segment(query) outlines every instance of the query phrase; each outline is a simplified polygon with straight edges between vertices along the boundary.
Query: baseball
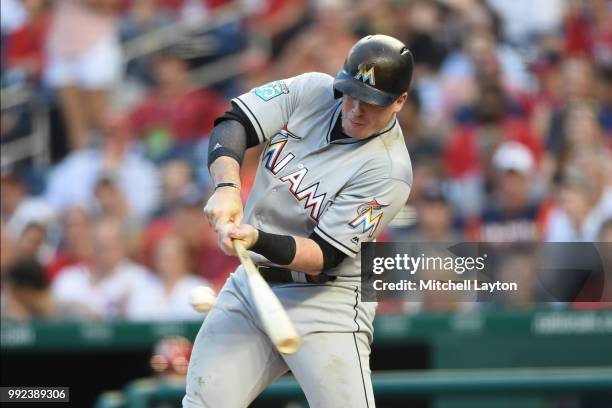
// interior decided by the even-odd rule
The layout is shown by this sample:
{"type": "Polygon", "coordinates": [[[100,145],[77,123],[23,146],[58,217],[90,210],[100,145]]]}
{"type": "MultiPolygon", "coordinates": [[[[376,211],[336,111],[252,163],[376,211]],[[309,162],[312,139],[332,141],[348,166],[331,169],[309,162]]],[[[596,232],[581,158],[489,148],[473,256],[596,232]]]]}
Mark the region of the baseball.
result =
{"type": "Polygon", "coordinates": [[[216,301],[216,295],[213,289],[205,286],[197,286],[191,290],[189,301],[193,309],[201,313],[208,312],[212,308],[216,301]]]}

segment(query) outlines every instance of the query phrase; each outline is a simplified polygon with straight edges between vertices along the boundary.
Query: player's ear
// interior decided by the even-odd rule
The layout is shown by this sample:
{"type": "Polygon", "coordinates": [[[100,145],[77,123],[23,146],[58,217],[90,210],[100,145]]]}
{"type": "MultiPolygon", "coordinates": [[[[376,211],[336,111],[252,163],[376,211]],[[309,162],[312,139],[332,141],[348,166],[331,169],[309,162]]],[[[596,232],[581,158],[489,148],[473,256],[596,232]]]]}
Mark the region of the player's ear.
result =
{"type": "Polygon", "coordinates": [[[407,99],[409,93],[405,92],[404,92],[397,98],[393,104],[393,110],[395,113],[399,112],[402,108],[407,99]]]}

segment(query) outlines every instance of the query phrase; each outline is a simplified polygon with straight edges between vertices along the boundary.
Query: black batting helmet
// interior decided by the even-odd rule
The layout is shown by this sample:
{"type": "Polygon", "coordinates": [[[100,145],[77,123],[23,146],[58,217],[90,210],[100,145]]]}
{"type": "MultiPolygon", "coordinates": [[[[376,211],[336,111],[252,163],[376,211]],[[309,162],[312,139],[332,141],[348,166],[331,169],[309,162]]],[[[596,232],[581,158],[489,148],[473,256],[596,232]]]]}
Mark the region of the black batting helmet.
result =
{"type": "Polygon", "coordinates": [[[364,102],[380,106],[387,106],[393,103],[400,95],[408,90],[411,82],[414,63],[412,54],[402,42],[392,37],[384,35],[369,35],[356,43],[349,52],[342,70],[337,73],[334,83],[334,88],[341,93],[349,95],[364,102]]]}

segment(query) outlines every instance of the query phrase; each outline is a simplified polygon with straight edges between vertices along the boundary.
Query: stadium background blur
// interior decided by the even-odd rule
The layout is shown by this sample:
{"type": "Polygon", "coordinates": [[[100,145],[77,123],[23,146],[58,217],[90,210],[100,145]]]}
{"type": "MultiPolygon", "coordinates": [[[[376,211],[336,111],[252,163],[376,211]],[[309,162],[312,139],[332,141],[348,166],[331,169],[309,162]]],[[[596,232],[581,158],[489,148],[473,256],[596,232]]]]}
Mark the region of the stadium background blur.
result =
{"type": "MultiPolygon", "coordinates": [[[[1,211],[1,300],[3,332],[3,381],[29,378],[15,374],[21,368],[77,359],[66,344],[43,357],[34,340],[15,340],[15,328],[61,327],[73,323],[93,330],[120,322],[192,322],[196,328],[201,317],[186,304],[190,288],[204,284],[219,290],[238,262],[221,254],[201,211],[211,186],[206,165],[207,140],[215,118],[229,107],[229,99],[268,81],[315,70],[335,76],[352,44],[367,33],[385,33],[403,40],[413,52],[417,66],[409,101],[399,116],[413,163],[414,183],[406,208],[383,234],[382,241],[441,242],[478,241],[523,243],[612,241],[612,2],[604,0],[378,0],[360,1],[338,0],[2,0],[1,211]]],[[[404,318],[477,316],[499,313],[526,316],[543,309],[578,317],[584,312],[608,318],[604,339],[611,340],[612,326],[605,302],[539,304],[535,292],[519,296],[479,305],[461,303],[441,294],[381,305],[379,314],[404,318]]],[[[132,364],[131,376],[146,376],[153,340],[175,334],[170,326],[122,357],[132,364]]],[[[524,282],[533,281],[532,260],[522,252],[506,264],[505,273],[524,282]]],[[[243,166],[243,197],[246,201],[255,172],[259,150],[251,149],[243,166]]],[[[393,368],[432,368],[418,346],[406,351],[406,363],[393,368]]],[[[584,365],[612,365],[612,347],[596,339],[595,361],[584,365]]],[[[570,397],[545,400],[553,406],[599,406],[597,401],[570,397]]],[[[87,405],[106,387],[119,388],[131,377],[121,376],[88,392],[87,405]]],[[[100,360],[82,358],[89,371],[100,360]]],[[[112,349],[112,334],[105,344],[112,349]]],[[[581,364],[579,353],[572,365],[581,364]]]]}

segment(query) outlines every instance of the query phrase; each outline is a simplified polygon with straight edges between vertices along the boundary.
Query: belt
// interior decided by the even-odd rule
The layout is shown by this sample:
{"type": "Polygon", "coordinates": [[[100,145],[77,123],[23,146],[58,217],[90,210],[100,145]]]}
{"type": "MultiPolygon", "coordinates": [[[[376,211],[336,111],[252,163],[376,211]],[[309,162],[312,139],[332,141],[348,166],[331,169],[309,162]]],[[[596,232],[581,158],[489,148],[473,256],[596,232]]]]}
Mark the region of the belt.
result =
{"type": "Polygon", "coordinates": [[[337,277],[327,275],[322,273],[315,278],[305,273],[305,281],[295,279],[294,275],[290,269],[277,267],[257,266],[262,277],[269,283],[324,283],[330,281],[334,281],[337,277]]]}

